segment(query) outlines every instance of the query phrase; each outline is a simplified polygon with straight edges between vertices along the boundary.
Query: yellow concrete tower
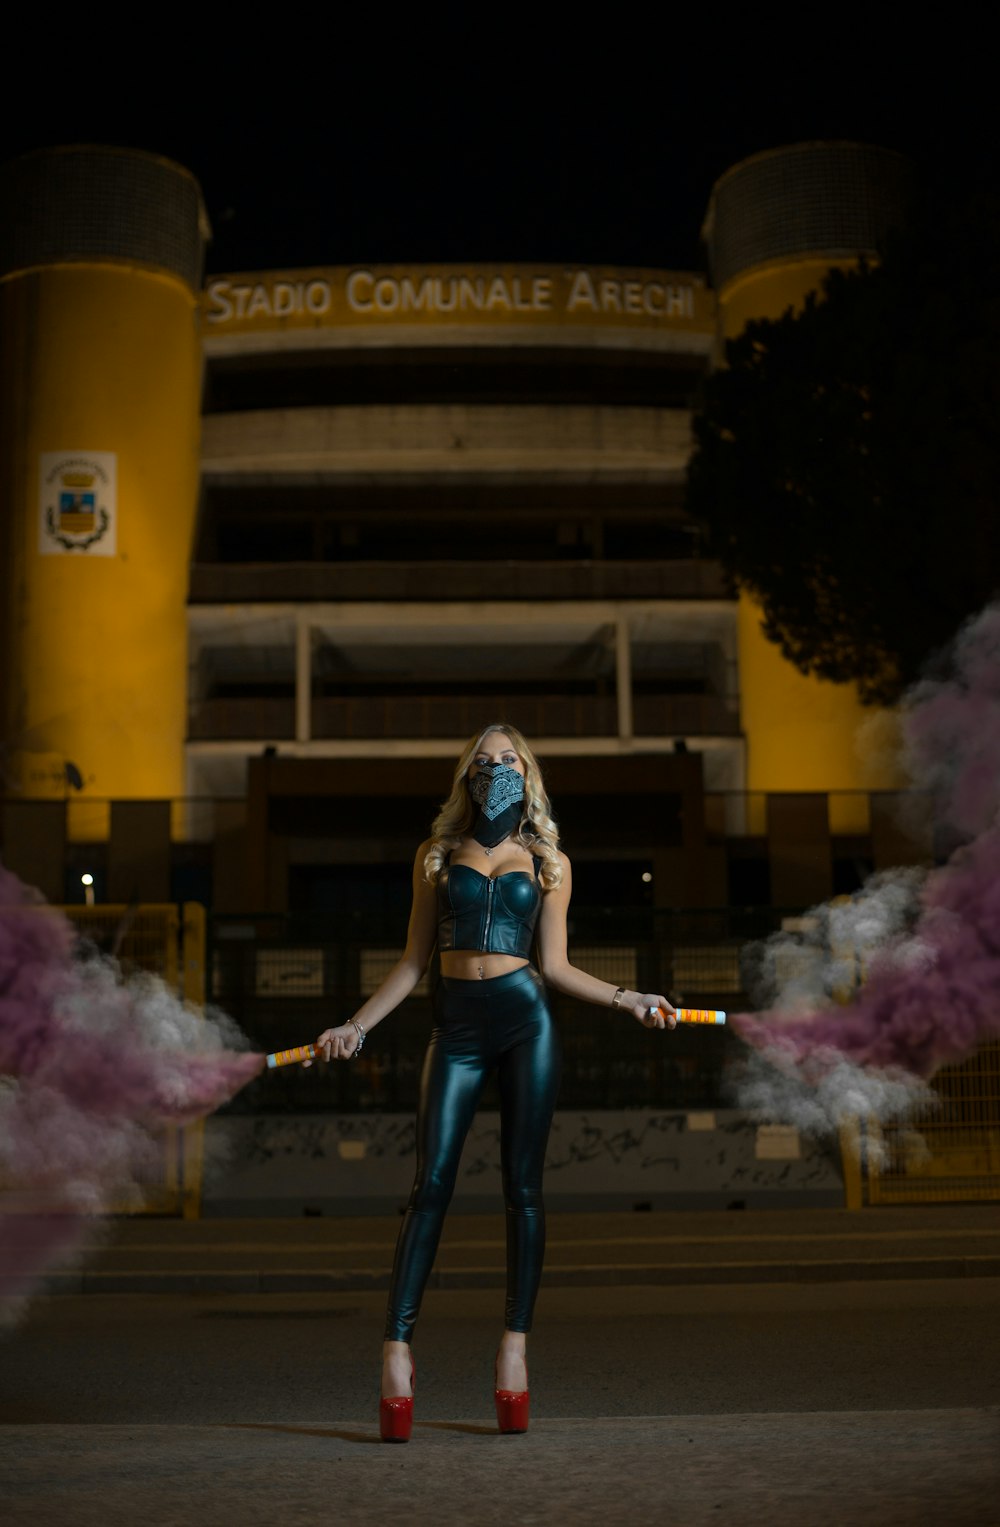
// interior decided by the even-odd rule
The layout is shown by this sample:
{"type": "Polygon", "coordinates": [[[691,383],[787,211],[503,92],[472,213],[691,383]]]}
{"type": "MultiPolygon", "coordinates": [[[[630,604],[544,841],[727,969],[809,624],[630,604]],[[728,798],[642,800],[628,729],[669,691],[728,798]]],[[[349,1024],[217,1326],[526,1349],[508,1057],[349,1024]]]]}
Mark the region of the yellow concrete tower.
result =
{"type": "MultiPolygon", "coordinates": [[[[718,299],[721,345],[754,318],[774,318],[801,305],[809,292],[818,290],[830,267],[854,265],[860,257],[877,258],[889,231],[903,217],[910,177],[908,161],[891,151],[849,142],[806,142],[758,154],[730,168],[713,187],[704,230],[718,299]]],[[[881,748],[864,746],[858,731],[872,716],[861,708],[854,685],[838,685],[801,675],[762,634],[759,608],[743,593],[739,613],[739,655],[742,723],[747,745],[747,788],[754,792],[846,792],[894,787],[898,782],[889,755],[881,748]]],[[[850,831],[863,827],[849,799],[832,803],[831,830],[850,831]]]]}
{"type": "Polygon", "coordinates": [[[87,146],[44,150],[0,166],[0,591],[3,769],[0,793],[33,799],[64,795],[70,779],[78,799],[174,797],[183,794],[186,672],[185,601],[198,486],[200,354],[198,299],[206,224],[199,187],[189,172],[166,160],[136,151],[87,146]]]}

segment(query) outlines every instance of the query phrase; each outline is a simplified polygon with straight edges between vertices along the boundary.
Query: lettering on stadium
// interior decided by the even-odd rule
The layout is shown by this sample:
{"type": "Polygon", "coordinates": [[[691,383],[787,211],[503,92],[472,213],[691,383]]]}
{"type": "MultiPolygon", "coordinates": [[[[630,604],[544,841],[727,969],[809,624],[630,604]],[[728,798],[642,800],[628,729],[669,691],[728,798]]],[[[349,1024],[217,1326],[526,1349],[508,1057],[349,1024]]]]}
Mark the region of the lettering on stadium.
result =
{"type": "Polygon", "coordinates": [[[324,316],[332,306],[332,291],[330,281],[314,279],[307,282],[276,281],[270,284],[236,285],[224,280],[214,281],[209,285],[208,294],[212,306],[207,313],[207,321],[214,323],[251,318],[277,318],[298,315],[324,316]]]}
{"type": "Polygon", "coordinates": [[[241,283],[222,278],[208,284],[206,322],[215,325],[236,321],[285,319],[336,322],[338,310],[345,320],[397,320],[415,316],[483,314],[498,317],[563,313],[585,323],[589,317],[609,318],[618,315],[649,320],[695,319],[695,286],[647,277],[572,269],[550,274],[451,273],[445,274],[388,274],[362,268],[334,274],[333,278],[278,279],[241,283]]]}
{"type": "Polygon", "coordinates": [[[476,311],[529,312],[550,311],[552,298],[552,279],[547,277],[468,276],[378,277],[368,270],[356,270],[349,275],[346,286],[347,306],[355,313],[437,312],[442,313],[476,311]]]}

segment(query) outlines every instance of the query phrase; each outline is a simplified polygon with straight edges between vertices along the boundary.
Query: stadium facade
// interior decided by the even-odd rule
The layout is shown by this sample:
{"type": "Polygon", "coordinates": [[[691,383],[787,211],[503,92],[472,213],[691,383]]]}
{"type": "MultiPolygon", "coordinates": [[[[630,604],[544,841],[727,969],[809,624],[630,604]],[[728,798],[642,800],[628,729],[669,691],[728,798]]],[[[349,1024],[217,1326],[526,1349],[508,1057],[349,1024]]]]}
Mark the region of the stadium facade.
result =
{"type": "Polygon", "coordinates": [[[858,866],[906,858],[889,804],[896,778],[857,746],[861,713],[853,689],[803,679],[761,635],[758,610],[731,590],[684,510],[684,482],[699,387],[727,337],[804,299],[831,265],[877,256],[905,198],[906,164],[891,152],[849,143],[808,143],[766,153],[735,166],[711,189],[705,227],[709,272],[541,264],[321,267],[202,276],[206,223],[197,182],[180,166],[136,151],[85,147],[39,151],[0,170],[3,483],[3,850],[7,863],[57,901],[80,899],[80,868],[93,872],[103,897],[161,902],[189,892],[224,914],[333,908],[365,886],[373,909],[387,875],[399,881],[447,783],[460,742],[485,721],[509,719],[538,744],[583,900],[697,909],[752,902],[802,906],[850,884],[858,866]]]}

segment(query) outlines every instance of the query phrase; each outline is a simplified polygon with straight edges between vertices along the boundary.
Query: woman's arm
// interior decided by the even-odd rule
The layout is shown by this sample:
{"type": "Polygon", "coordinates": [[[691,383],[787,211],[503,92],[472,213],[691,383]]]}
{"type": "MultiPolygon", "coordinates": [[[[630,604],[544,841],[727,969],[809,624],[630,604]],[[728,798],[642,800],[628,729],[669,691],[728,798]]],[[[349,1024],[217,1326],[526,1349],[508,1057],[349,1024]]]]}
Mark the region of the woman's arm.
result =
{"type": "MultiPolygon", "coordinates": [[[[571,865],[567,856],[560,853],[564,876],[560,885],[544,894],[538,931],[538,945],[541,968],[546,984],[563,993],[597,1005],[610,1007],[619,988],[573,966],[568,959],[567,915],[572,891],[571,865]]],[[[630,1013],[647,1027],[676,1028],[673,1007],[662,994],[625,990],[618,1011],[630,1013]],[[667,1017],[649,1015],[652,1008],[662,1008],[667,1017]]]]}
{"type": "Polygon", "coordinates": [[[375,991],[345,1024],[325,1030],[315,1042],[325,1059],[351,1058],[360,1039],[354,1022],[360,1024],[366,1035],[408,997],[425,972],[436,941],[437,929],[435,889],[424,879],[424,858],[430,846],[429,839],[416,851],[412,877],[413,897],[405,950],[400,959],[391,969],[375,991]]]}

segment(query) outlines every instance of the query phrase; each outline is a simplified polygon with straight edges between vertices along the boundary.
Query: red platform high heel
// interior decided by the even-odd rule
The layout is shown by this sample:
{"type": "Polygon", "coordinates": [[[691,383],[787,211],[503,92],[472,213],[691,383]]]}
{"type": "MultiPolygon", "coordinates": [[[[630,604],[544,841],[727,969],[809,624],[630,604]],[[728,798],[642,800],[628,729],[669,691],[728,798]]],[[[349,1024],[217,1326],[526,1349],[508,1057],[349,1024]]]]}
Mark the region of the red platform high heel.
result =
{"type": "MultiPolygon", "coordinates": [[[[506,1390],[495,1387],[495,1404],[498,1427],[500,1432],[510,1434],[527,1432],[529,1423],[529,1390],[518,1391],[506,1390]]],[[[495,1367],[495,1382],[499,1356],[498,1352],[495,1367]]]]}
{"type": "Polygon", "coordinates": [[[415,1365],[411,1357],[411,1394],[407,1396],[393,1396],[381,1398],[379,1408],[380,1432],[381,1440],[387,1442],[406,1442],[410,1440],[413,1418],[413,1393],[415,1389],[415,1365]]]}

